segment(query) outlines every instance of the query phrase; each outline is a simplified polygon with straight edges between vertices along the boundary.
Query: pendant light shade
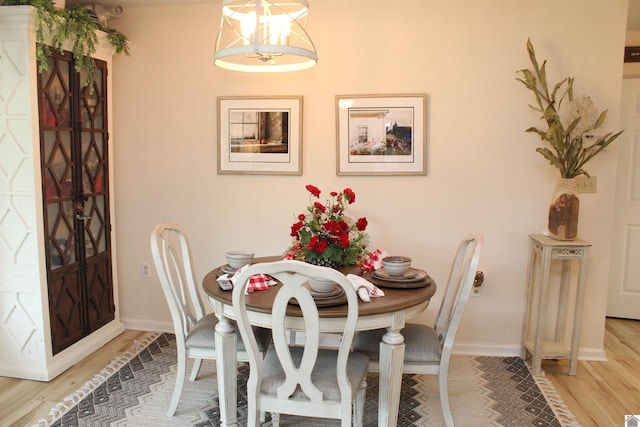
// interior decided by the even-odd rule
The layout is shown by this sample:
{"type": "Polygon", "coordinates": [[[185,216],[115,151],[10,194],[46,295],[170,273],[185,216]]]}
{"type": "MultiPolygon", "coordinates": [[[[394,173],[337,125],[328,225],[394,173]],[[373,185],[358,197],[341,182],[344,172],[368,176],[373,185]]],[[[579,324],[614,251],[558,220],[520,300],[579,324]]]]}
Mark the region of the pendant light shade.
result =
{"type": "Polygon", "coordinates": [[[307,0],[223,0],[221,25],[217,36],[214,64],[228,70],[252,72],[275,72],[303,70],[314,66],[318,59],[315,47],[305,30],[309,7],[307,0]]]}

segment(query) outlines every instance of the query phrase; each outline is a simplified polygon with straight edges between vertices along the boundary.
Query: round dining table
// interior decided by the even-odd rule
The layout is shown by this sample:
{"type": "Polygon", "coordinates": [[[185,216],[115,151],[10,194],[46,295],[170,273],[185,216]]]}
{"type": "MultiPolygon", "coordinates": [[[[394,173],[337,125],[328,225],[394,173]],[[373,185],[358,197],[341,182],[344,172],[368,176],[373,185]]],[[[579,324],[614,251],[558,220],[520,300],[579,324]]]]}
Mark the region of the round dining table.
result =
{"type": "MultiPolygon", "coordinates": [[[[404,339],[401,332],[405,325],[405,321],[414,317],[426,309],[436,290],[436,283],[427,275],[423,282],[414,282],[406,285],[378,280],[371,272],[362,272],[358,266],[339,268],[342,273],[362,275],[384,291],[384,297],[372,297],[369,302],[359,301],[359,312],[356,330],[360,331],[386,328],[387,332],[383,336],[380,346],[378,426],[396,426],[399,406],[404,355],[404,339]]],[[[221,426],[237,426],[237,344],[236,331],[230,320],[236,320],[232,304],[232,291],[224,290],[219,286],[216,279],[223,274],[223,265],[209,272],[203,279],[203,288],[219,321],[216,327],[215,337],[217,353],[216,363],[221,426]]],[[[249,319],[252,325],[268,328],[272,326],[271,309],[279,283],[266,290],[251,292],[247,297],[247,309],[249,319]]],[[[318,307],[321,333],[335,333],[342,332],[347,311],[347,305],[318,307]]],[[[288,323],[295,332],[297,322],[304,322],[299,307],[292,304],[287,311],[288,323]]],[[[280,256],[255,258],[253,263],[271,262],[281,260],[280,256]]]]}

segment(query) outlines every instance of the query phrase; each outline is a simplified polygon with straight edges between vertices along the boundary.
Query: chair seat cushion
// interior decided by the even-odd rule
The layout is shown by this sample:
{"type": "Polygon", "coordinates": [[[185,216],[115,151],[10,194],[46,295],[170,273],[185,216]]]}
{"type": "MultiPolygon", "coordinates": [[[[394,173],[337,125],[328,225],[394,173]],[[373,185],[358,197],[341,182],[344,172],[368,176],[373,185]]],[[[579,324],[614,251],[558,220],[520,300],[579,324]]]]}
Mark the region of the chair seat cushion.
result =
{"type": "MultiPolygon", "coordinates": [[[[400,331],[404,338],[405,342],[405,351],[404,362],[436,362],[440,361],[441,355],[441,347],[439,338],[433,328],[425,325],[409,323],[400,331]]],[[[353,343],[353,350],[364,353],[372,360],[379,360],[379,346],[386,329],[379,329],[377,330],[358,332],[355,337],[353,343]]]]}
{"type": "MultiPolygon", "coordinates": [[[[218,320],[214,313],[210,313],[201,318],[192,328],[186,338],[185,342],[186,348],[200,348],[215,349],[215,330],[218,320]]],[[[253,327],[259,350],[264,353],[269,346],[271,339],[271,330],[265,328],[253,327]]],[[[239,333],[235,322],[231,322],[235,329],[238,338],[237,347],[237,351],[245,351],[244,344],[239,333]]]]}
{"type": "MultiPolygon", "coordinates": [[[[338,352],[333,350],[319,350],[317,360],[311,375],[312,382],[323,394],[323,400],[341,401],[340,391],[338,387],[336,369],[338,352]]],[[[285,381],[285,375],[275,350],[272,346],[267,352],[264,359],[264,373],[262,383],[261,393],[276,396],[278,387],[285,381]]],[[[352,400],[360,384],[366,377],[369,359],[365,354],[357,352],[350,352],[347,364],[346,374],[352,387],[352,400]]],[[[298,366],[304,350],[302,347],[290,347],[291,355],[295,365],[298,366]]],[[[302,391],[299,386],[291,398],[302,399],[307,397],[302,391]]]]}

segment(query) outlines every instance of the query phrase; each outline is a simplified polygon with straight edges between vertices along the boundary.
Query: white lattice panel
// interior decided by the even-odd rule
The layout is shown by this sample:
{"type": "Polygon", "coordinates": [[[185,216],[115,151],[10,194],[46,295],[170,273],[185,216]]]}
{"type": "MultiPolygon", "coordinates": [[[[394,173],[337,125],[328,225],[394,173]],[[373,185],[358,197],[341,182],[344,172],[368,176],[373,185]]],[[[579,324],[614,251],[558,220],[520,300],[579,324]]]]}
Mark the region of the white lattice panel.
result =
{"type": "Polygon", "coordinates": [[[12,358],[24,356],[28,359],[34,356],[29,357],[39,345],[39,341],[37,338],[37,330],[42,329],[38,326],[41,319],[39,315],[34,316],[34,313],[38,313],[39,295],[23,292],[0,292],[0,311],[3,317],[0,320],[0,333],[5,343],[11,343],[4,351],[10,353],[12,358]]]}
{"type": "Polygon", "coordinates": [[[30,100],[29,89],[31,84],[29,70],[31,59],[27,56],[33,53],[25,27],[21,30],[12,23],[0,23],[3,29],[0,41],[0,358],[5,366],[19,366],[46,358],[44,339],[44,321],[42,313],[41,286],[36,232],[39,226],[36,212],[38,208],[35,182],[36,174],[33,148],[38,146],[34,141],[32,126],[35,115],[30,100]]]}
{"type": "Polygon", "coordinates": [[[30,52],[27,39],[16,39],[11,31],[3,32],[4,37],[0,42],[0,201],[2,201],[0,215],[0,264],[20,264],[25,263],[36,264],[37,257],[33,250],[33,245],[28,243],[36,227],[34,197],[33,138],[31,131],[32,116],[28,93],[29,86],[26,55],[30,52]]]}

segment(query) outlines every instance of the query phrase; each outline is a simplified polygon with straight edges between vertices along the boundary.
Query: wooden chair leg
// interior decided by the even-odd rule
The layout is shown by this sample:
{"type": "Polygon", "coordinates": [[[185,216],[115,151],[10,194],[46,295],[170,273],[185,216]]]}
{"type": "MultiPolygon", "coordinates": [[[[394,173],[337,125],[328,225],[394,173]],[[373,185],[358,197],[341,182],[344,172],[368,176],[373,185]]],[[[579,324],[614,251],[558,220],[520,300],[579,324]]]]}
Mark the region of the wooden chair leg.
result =
{"type": "Polygon", "coordinates": [[[167,416],[173,417],[176,411],[184,384],[186,373],[186,355],[183,349],[182,351],[178,349],[178,364],[176,376],[176,381],[173,394],[170,403],[167,413],[167,416]]]}
{"type": "Polygon", "coordinates": [[[354,402],[353,415],[353,427],[363,427],[363,420],[366,388],[367,386],[366,380],[363,380],[357,392],[356,397],[354,402]]]}
{"type": "Polygon", "coordinates": [[[280,414],[278,413],[273,413],[272,411],[271,415],[272,423],[272,427],[279,427],[280,425],[280,414]]]}
{"type": "Polygon", "coordinates": [[[444,419],[446,427],[454,427],[454,423],[450,406],[448,390],[448,377],[446,372],[438,375],[439,391],[441,405],[444,419]]]}
{"type": "Polygon", "coordinates": [[[190,376],[190,381],[195,381],[196,379],[202,364],[203,359],[195,359],[195,360],[190,376]]]}

